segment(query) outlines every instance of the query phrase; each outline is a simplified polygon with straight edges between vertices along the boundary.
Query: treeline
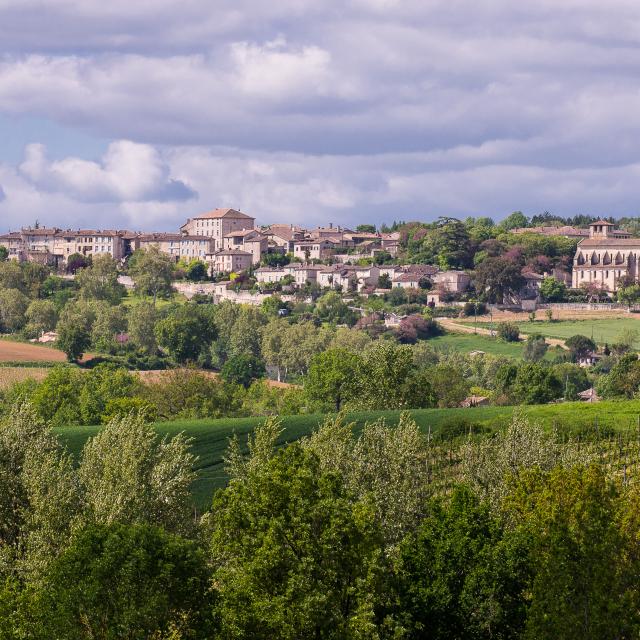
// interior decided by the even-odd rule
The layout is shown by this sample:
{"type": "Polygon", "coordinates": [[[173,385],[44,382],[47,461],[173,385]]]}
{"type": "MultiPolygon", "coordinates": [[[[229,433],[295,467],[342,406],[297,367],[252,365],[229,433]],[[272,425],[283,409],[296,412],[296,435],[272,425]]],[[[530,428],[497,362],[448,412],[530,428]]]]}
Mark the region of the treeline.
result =
{"type": "Polygon", "coordinates": [[[462,483],[443,494],[436,470],[429,463],[433,442],[406,416],[393,428],[379,422],[366,425],[358,436],[339,418],[328,419],[311,437],[279,449],[274,446],[281,430],[277,419],[268,419],[250,438],[248,455],[232,440],[227,459],[230,484],[215,494],[210,512],[194,519],[188,496],[194,462],[182,437],[160,442],[143,420],[131,416],[114,420],[86,444],[76,466],[27,404],[2,421],[0,436],[0,638],[143,638],[272,639],[331,638],[340,639],[576,638],[620,639],[637,637],[640,630],[638,485],[620,483],[594,462],[585,447],[563,443],[517,414],[509,427],[491,439],[465,441],[458,463],[462,483]]]}
{"type": "Polygon", "coordinates": [[[39,417],[56,426],[100,424],[133,411],[151,420],[193,419],[322,413],[345,409],[350,411],[457,407],[469,396],[483,397],[493,405],[543,404],[559,400],[576,401],[579,393],[595,385],[601,398],[635,398],[640,388],[640,362],[620,343],[591,370],[574,363],[581,353],[588,353],[594,346],[588,338],[577,336],[567,341],[572,348],[553,359],[545,359],[547,344],[541,336],[531,335],[523,345],[524,360],[433,349],[428,339],[405,345],[386,339],[373,340],[363,331],[317,327],[312,322],[290,323],[282,319],[271,319],[254,333],[245,326],[259,316],[259,310],[231,305],[218,306],[238,316],[226,325],[225,333],[209,346],[195,343],[195,347],[224,362],[219,375],[184,366],[146,375],[129,371],[113,363],[103,363],[87,370],[71,366],[54,367],[42,381],[27,379],[0,390],[0,413],[7,413],[15,405],[28,400],[39,417]],[[282,388],[261,378],[266,364],[282,378],[295,376],[300,384],[282,388]]]}

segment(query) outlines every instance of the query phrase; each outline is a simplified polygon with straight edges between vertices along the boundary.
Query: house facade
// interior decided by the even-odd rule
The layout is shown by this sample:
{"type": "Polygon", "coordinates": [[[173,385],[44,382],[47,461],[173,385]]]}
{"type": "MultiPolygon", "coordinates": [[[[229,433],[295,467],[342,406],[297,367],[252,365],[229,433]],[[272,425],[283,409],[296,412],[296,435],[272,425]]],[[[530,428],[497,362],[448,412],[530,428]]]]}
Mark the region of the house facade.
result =
{"type": "Polygon", "coordinates": [[[636,282],[640,279],[640,239],[630,238],[628,233],[617,231],[612,223],[602,220],[590,224],[590,236],[578,243],[573,263],[572,288],[578,288],[583,285],[596,284],[603,290],[612,293],[617,292],[619,280],[630,278],[636,282]]]}
{"type": "Polygon", "coordinates": [[[194,236],[206,236],[213,239],[214,243],[214,251],[216,251],[224,249],[224,237],[235,231],[239,231],[254,228],[255,218],[239,211],[229,208],[224,208],[214,210],[188,219],[186,223],[181,226],[180,230],[183,235],[194,236]]]}

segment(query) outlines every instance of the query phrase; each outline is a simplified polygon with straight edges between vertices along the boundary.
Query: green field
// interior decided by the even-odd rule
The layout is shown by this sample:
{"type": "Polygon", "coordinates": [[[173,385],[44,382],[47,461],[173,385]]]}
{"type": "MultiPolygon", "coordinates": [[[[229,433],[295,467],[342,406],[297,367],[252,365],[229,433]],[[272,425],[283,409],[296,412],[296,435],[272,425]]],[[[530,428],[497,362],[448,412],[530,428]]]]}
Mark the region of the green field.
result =
{"type": "MultiPolygon", "coordinates": [[[[437,350],[445,352],[450,351],[455,351],[465,353],[469,353],[473,351],[482,351],[490,355],[521,359],[523,354],[523,342],[510,343],[488,336],[475,334],[457,333],[450,332],[444,335],[435,337],[429,339],[428,344],[437,350]]],[[[554,357],[555,353],[549,350],[546,357],[550,359],[554,357]]]]}
{"type": "MultiPolygon", "coordinates": [[[[607,343],[610,345],[616,342],[618,337],[623,330],[628,329],[640,332],[640,319],[622,317],[618,318],[573,320],[561,320],[550,322],[539,320],[532,322],[522,322],[518,323],[521,332],[526,334],[533,333],[538,333],[549,337],[565,339],[578,334],[593,338],[596,343],[603,344],[607,343]]],[[[488,328],[490,323],[483,322],[477,325],[488,328]]],[[[640,349],[640,338],[634,346],[640,349]]],[[[466,322],[463,324],[472,325],[474,323],[466,322]]],[[[497,323],[493,322],[494,328],[497,323]]]]}
{"type": "MultiPolygon", "coordinates": [[[[247,436],[262,419],[257,418],[202,420],[159,423],[156,428],[160,435],[173,436],[182,432],[193,439],[192,450],[198,457],[197,466],[198,478],[193,489],[195,503],[201,509],[205,509],[210,502],[213,491],[225,485],[226,479],[223,467],[223,457],[227,448],[229,438],[236,432],[242,445],[246,446],[247,436]]],[[[524,412],[550,427],[554,426],[575,433],[579,431],[602,433],[609,430],[637,429],[640,424],[640,400],[621,402],[604,402],[596,404],[572,403],[526,407],[524,412]]],[[[513,412],[513,407],[483,407],[467,409],[434,409],[416,410],[410,412],[423,431],[437,437],[443,428],[464,420],[471,424],[487,427],[498,428],[506,424],[513,412]]],[[[311,433],[324,418],[320,415],[283,417],[284,431],[280,439],[280,444],[291,442],[311,433]]],[[[55,430],[74,455],[78,456],[86,440],[98,431],[99,427],[68,427],[55,430]]],[[[383,417],[391,424],[396,424],[400,414],[396,411],[381,412],[361,412],[348,415],[348,419],[356,423],[356,431],[367,422],[383,417]]]]}

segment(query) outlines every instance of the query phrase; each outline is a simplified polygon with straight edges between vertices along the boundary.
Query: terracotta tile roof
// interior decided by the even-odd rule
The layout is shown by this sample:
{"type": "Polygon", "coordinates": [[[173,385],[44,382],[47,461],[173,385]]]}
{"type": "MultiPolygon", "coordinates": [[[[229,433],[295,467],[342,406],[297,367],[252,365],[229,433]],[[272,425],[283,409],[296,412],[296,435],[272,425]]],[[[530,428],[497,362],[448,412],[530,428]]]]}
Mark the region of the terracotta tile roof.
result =
{"type": "Polygon", "coordinates": [[[224,249],[226,250],[221,250],[212,255],[217,256],[244,256],[251,257],[252,255],[251,253],[237,249],[224,249]]]}
{"type": "Polygon", "coordinates": [[[236,218],[249,219],[254,220],[255,218],[234,209],[230,208],[220,208],[212,211],[197,215],[192,218],[193,220],[200,219],[209,219],[232,218],[236,218]]]}
{"type": "Polygon", "coordinates": [[[615,247],[627,247],[631,246],[640,247],[640,238],[610,238],[590,238],[582,240],[578,243],[578,248],[615,247]]]}

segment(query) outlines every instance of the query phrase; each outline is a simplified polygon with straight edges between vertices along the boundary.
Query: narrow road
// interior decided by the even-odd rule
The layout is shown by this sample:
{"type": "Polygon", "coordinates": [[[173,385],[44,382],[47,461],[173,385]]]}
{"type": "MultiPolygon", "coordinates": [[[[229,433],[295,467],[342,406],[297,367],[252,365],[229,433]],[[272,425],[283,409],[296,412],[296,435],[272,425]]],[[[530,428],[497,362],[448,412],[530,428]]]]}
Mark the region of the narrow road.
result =
{"type": "MultiPolygon", "coordinates": [[[[480,327],[474,328],[473,326],[461,324],[450,318],[437,318],[436,320],[447,330],[453,333],[462,333],[471,334],[475,333],[481,335],[491,336],[491,330],[480,327]]],[[[562,348],[566,349],[565,341],[561,339],[545,336],[545,339],[548,344],[552,346],[559,346],[562,348]]],[[[527,338],[528,334],[522,332],[520,336],[525,339],[527,338]]]]}

